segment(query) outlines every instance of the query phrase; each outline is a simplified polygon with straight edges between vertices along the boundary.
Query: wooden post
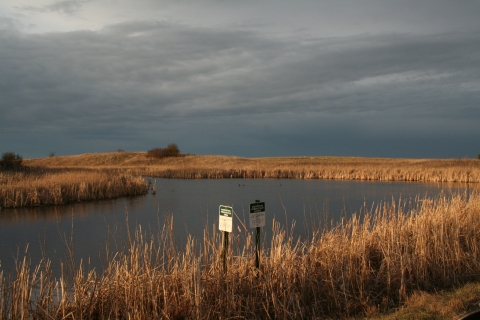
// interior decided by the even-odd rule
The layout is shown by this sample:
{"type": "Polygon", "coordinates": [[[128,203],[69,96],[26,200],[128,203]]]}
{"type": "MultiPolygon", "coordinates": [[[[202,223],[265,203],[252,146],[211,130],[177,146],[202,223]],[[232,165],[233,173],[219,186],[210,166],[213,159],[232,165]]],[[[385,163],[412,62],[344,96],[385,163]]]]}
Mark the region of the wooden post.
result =
{"type": "MultiPolygon", "coordinates": [[[[256,228],[255,245],[255,268],[259,271],[260,265],[260,245],[261,231],[261,227],[265,226],[265,203],[259,200],[255,200],[255,202],[250,204],[250,228],[256,228]]],[[[258,271],[257,277],[259,273],[258,271]]]]}
{"type": "Polygon", "coordinates": [[[222,253],[223,267],[225,274],[227,270],[227,257],[229,242],[229,233],[232,232],[233,216],[233,207],[220,205],[219,210],[219,230],[223,232],[223,246],[222,253]]]}
{"type": "Polygon", "coordinates": [[[224,273],[226,273],[227,269],[227,255],[229,243],[229,233],[225,231],[223,233],[223,250],[222,254],[223,264],[224,273]]]}
{"type": "Polygon", "coordinates": [[[260,259],[259,255],[260,249],[260,227],[256,227],[256,260],[255,265],[258,270],[260,267],[260,259]]]}
{"type": "MultiPolygon", "coordinates": [[[[260,227],[256,227],[256,260],[255,265],[257,269],[258,270],[260,266],[260,259],[259,255],[260,249],[260,227]]],[[[258,203],[261,201],[259,200],[255,200],[256,203],[258,203]]]]}

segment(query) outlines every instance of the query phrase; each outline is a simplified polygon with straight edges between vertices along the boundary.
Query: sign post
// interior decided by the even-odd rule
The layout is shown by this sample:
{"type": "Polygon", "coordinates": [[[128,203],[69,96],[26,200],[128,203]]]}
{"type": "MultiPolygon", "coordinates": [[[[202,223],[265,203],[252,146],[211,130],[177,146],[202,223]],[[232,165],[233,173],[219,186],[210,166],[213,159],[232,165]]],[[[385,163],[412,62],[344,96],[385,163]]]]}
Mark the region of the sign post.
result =
{"type": "Polygon", "coordinates": [[[256,228],[256,244],[255,249],[256,253],[255,254],[256,258],[255,263],[256,268],[259,269],[260,261],[259,253],[260,251],[260,228],[265,226],[265,202],[260,202],[260,200],[256,200],[255,203],[250,204],[250,228],[256,228]]]}
{"type": "Polygon", "coordinates": [[[229,233],[232,232],[233,226],[233,207],[220,205],[219,210],[219,230],[223,232],[223,248],[222,255],[224,272],[228,271],[227,270],[227,254],[229,243],[229,233]]]}

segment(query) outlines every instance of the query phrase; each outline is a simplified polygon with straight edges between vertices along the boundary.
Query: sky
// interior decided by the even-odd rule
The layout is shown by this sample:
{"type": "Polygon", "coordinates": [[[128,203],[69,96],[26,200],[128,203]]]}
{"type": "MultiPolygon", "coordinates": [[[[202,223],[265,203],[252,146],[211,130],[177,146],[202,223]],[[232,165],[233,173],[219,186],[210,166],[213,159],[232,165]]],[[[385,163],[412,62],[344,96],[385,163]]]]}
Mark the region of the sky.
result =
{"type": "Polygon", "coordinates": [[[29,158],[115,151],[143,151],[176,143],[182,153],[250,157],[285,156],[339,156],[427,158],[476,158],[480,153],[480,0],[468,0],[187,0],[1,0],[0,5],[0,153],[13,152],[29,158]]]}

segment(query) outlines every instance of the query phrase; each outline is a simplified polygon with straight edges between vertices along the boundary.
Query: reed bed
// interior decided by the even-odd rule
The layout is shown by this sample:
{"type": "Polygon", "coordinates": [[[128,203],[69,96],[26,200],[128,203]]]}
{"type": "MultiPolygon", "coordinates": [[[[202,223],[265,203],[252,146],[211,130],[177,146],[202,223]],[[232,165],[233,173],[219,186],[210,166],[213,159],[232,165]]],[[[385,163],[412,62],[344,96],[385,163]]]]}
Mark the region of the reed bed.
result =
{"type": "Polygon", "coordinates": [[[476,159],[399,159],[377,158],[339,157],[309,157],[245,158],[221,156],[202,156],[190,155],[172,158],[156,159],[147,157],[147,153],[117,152],[26,160],[24,164],[49,167],[95,167],[114,168],[124,170],[136,175],[164,178],[199,179],[242,178],[313,179],[361,180],[435,182],[455,182],[476,183],[480,182],[480,160],[476,159]]]}
{"type": "Polygon", "coordinates": [[[308,179],[364,180],[384,181],[440,182],[462,182],[471,183],[480,182],[480,160],[425,160],[403,159],[377,159],[355,158],[264,158],[252,159],[212,157],[191,156],[181,159],[169,159],[160,164],[154,164],[142,168],[141,175],[164,178],[201,179],[238,178],[308,179]]]}
{"type": "Polygon", "coordinates": [[[177,249],[173,235],[173,217],[168,215],[157,233],[145,233],[140,225],[130,237],[124,250],[106,253],[107,266],[102,272],[87,270],[84,265],[76,266],[72,276],[52,279],[49,261],[31,269],[26,259],[20,260],[15,274],[8,278],[2,274],[0,286],[0,314],[2,318],[65,319],[215,319],[237,318],[258,319],[324,319],[377,314],[401,305],[409,296],[417,292],[441,290],[480,280],[480,194],[441,196],[434,199],[421,199],[383,204],[369,210],[365,208],[351,219],[346,219],[336,225],[315,223],[311,237],[305,240],[296,239],[293,233],[272,221],[272,242],[262,247],[260,271],[254,268],[255,255],[252,234],[241,225],[231,235],[228,270],[224,272],[221,257],[221,237],[215,226],[205,230],[203,239],[194,239],[188,236],[183,249],[177,249]]]}
{"type": "Polygon", "coordinates": [[[148,184],[143,178],[126,173],[113,170],[66,169],[62,170],[35,169],[22,172],[10,172],[0,173],[0,207],[11,207],[15,208],[27,206],[58,205],[75,202],[116,198],[124,196],[130,196],[146,194],[148,191],[148,184]]]}

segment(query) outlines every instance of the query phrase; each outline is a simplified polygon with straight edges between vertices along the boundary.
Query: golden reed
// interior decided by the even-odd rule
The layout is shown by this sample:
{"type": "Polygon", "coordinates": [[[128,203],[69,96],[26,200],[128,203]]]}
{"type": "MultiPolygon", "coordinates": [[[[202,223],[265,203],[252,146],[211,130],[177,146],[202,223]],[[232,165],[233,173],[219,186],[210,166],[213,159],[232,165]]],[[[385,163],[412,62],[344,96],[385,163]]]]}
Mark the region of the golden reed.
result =
{"type": "Polygon", "coordinates": [[[350,180],[403,181],[432,182],[457,182],[476,183],[480,182],[480,160],[476,159],[399,159],[377,158],[339,157],[306,157],[246,158],[219,156],[201,156],[189,155],[180,157],[159,159],[148,158],[146,152],[112,152],[108,153],[88,154],[83,155],[24,160],[26,166],[54,167],[58,168],[67,167],[114,168],[137,175],[165,178],[199,179],[238,178],[270,178],[293,179],[327,179],[350,180]]]}
{"type": "Polygon", "coordinates": [[[224,274],[221,257],[221,237],[215,226],[210,226],[205,230],[203,239],[195,240],[187,235],[185,248],[177,249],[173,236],[173,217],[168,215],[156,233],[148,237],[141,227],[131,236],[124,251],[106,253],[107,264],[104,270],[86,270],[84,265],[75,266],[72,276],[63,275],[58,279],[52,279],[51,263],[46,260],[38,266],[30,267],[27,259],[18,260],[16,272],[10,276],[0,275],[0,317],[7,319],[207,319],[234,318],[261,319],[321,319],[380,314],[398,306],[415,292],[443,290],[480,279],[480,194],[445,196],[441,195],[434,199],[421,199],[386,203],[372,209],[364,208],[357,216],[334,225],[322,222],[322,217],[312,224],[311,236],[304,240],[296,239],[291,230],[286,230],[274,221],[271,229],[272,241],[261,249],[261,270],[254,269],[255,254],[252,233],[241,224],[231,235],[228,269],[224,274]]]}
{"type": "Polygon", "coordinates": [[[349,180],[398,181],[433,182],[459,182],[476,183],[480,182],[480,160],[429,160],[395,159],[341,158],[262,158],[254,159],[190,156],[182,159],[168,159],[154,163],[144,167],[137,167],[138,172],[146,176],[166,178],[177,178],[198,179],[207,178],[211,179],[226,178],[264,178],[287,179],[326,179],[349,180]]]}
{"type": "Polygon", "coordinates": [[[38,169],[25,172],[8,172],[0,173],[0,207],[15,207],[53,205],[60,205],[73,202],[77,202],[116,198],[124,196],[142,195],[148,193],[148,187],[147,183],[143,178],[116,171],[108,170],[89,170],[85,169],[81,170],[77,169],[59,170],[43,170],[38,169]]]}

